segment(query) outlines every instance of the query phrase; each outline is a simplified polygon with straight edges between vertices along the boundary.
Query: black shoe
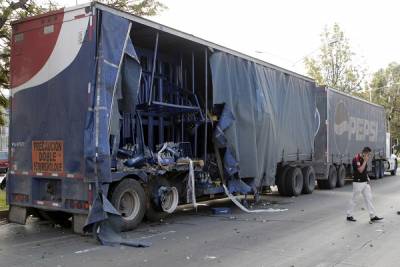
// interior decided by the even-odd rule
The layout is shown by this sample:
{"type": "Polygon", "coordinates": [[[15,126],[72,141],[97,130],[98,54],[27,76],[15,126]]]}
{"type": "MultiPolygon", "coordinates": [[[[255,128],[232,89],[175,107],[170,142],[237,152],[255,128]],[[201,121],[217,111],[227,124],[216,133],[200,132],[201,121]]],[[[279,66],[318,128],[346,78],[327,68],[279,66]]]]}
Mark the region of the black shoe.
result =
{"type": "Polygon", "coordinates": [[[346,220],[349,221],[354,222],[357,220],[352,216],[347,216],[346,220]]]}
{"type": "Polygon", "coordinates": [[[397,211],[397,215],[400,215],[400,211],[397,211]]]}
{"type": "Polygon", "coordinates": [[[375,216],[370,219],[371,222],[378,221],[383,219],[383,217],[382,217],[375,216]]]}

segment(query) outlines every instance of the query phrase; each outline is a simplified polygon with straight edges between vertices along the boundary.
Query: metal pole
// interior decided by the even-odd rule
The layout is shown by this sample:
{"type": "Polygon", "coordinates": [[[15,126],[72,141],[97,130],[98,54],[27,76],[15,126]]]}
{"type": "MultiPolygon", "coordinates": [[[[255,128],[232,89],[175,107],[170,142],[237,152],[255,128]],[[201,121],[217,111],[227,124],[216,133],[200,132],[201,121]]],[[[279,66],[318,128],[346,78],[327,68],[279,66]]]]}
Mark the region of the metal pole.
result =
{"type": "Polygon", "coordinates": [[[155,72],[156,68],[156,64],[158,49],[159,34],[157,31],[156,38],[154,52],[153,58],[152,73],[150,87],[150,93],[148,101],[148,105],[150,105],[152,101],[152,96],[154,80],[155,72]]]}
{"type": "Polygon", "coordinates": [[[204,151],[204,164],[206,163],[207,157],[207,135],[208,121],[207,117],[208,105],[208,52],[206,47],[205,49],[205,127],[204,151]]]}
{"type": "MultiPolygon", "coordinates": [[[[195,91],[195,59],[193,51],[192,53],[192,92],[194,95],[195,91]]],[[[195,134],[194,139],[195,137],[194,144],[194,156],[197,157],[197,153],[198,135],[198,125],[199,124],[195,123],[195,134]]]]}
{"type": "MultiPolygon", "coordinates": [[[[181,88],[179,89],[183,89],[184,85],[183,80],[183,56],[181,52],[180,57],[180,69],[179,73],[180,85],[181,88]]],[[[181,142],[185,141],[184,140],[184,116],[182,113],[180,117],[181,119],[181,142]]],[[[180,105],[183,105],[183,99],[179,99],[180,105]]]]}
{"type": "Polygon", "coordinates": [[[195,90],[195,84],[194,80],[195,78],[194,67],[195,61],[194,63],[195,57],[194,59],[194,54],[192,51],[192,91],[194,94],[195,90]]]}

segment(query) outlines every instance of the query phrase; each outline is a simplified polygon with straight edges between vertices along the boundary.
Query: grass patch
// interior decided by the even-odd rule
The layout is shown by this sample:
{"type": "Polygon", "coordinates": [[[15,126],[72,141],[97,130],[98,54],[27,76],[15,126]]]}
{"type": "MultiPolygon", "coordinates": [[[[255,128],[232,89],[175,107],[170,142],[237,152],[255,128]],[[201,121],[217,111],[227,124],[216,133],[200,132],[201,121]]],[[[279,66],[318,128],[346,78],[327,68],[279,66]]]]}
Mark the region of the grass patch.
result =
{"type": "Polygon", "coordinates": [[[8,209],[8,205],[6,203],[6,191],[4,190],[0,190],[0,210],[6,210],[8,209]]]}

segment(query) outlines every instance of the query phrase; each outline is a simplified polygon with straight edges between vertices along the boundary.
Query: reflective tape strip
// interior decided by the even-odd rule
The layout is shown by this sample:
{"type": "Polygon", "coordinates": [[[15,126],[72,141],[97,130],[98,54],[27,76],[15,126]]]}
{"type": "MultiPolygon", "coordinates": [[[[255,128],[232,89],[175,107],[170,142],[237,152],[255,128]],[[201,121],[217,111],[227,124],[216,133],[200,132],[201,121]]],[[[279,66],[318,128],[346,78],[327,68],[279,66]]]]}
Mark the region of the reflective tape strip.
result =
{"type": "Polygon", "coordinates": [[[58,204],[59,203],[54,202],[50,205],[57,207],[61,206],[58,204]]]}
{"type": "Polygon", "coordinates": [[[43,176],[43,173],[41,173],[37,172],[36,175],[39,176],[43,176]]]}
{"type": "Polygon", "coordinates": [[[52,173],[51,176],[56,177],[58,177],[58,174],[56,173],[52,173]]]}
{"type": "Polygon", "coordinates": [[[37,201],[35,202],[39,205],[44,205],[44,202],[42,201],[37,201]]]}
{"type": "Polygon", "coordinates": [[[108,110],[107,107],[103,106],[98,106],[100,107],[95,107],[94,109],[90,107],[89,106],[88,111],[92,112],[95,111],[103,110],[107,111],[108,110]]]}
{"type": "Polygon", "coordinates": [[[70,178],[74,178],[74,174],[67,174],[67,177],[70,178]]]}
{"type": "Polygon", "coordinates": [[[115,68],[119,69],[119,66],[104,59],[105,60],[103,60],[105,64],[106,62],[106,64],[115,68]]]}

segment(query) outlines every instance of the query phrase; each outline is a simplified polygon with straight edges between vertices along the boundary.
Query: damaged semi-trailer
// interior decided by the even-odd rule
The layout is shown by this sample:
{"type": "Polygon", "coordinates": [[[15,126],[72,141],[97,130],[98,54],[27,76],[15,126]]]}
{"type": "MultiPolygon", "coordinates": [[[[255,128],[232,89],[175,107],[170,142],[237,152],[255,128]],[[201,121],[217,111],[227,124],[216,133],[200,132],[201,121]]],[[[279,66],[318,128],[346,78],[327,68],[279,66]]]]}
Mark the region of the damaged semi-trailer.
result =
{"type": "Polygon", "coordinates": [[[96,3],[91,3],[26,19],[13,24],[11,68],[10,170],[8,175],[7,198],[10,207],[9,220],[24,224],[28,213],[35,212],[55,220],[63,220],[72,216],[75,232],[81,232],[84,225],[98,222],[106,218],[106,213],[120,214],[122,218],[121,230],[133,229],[146,217],[151,220],[157,220],[174,211],[179,204],[192,202],[195,207],[197,197],[228,193],[259,194],[265,186],[277,185],[280,193],[289,197],[314,191],[316,176],[315,171],[314,138],[318,130],[318,115],[314,81],[308,78],[148,20],[96,3]]]}

